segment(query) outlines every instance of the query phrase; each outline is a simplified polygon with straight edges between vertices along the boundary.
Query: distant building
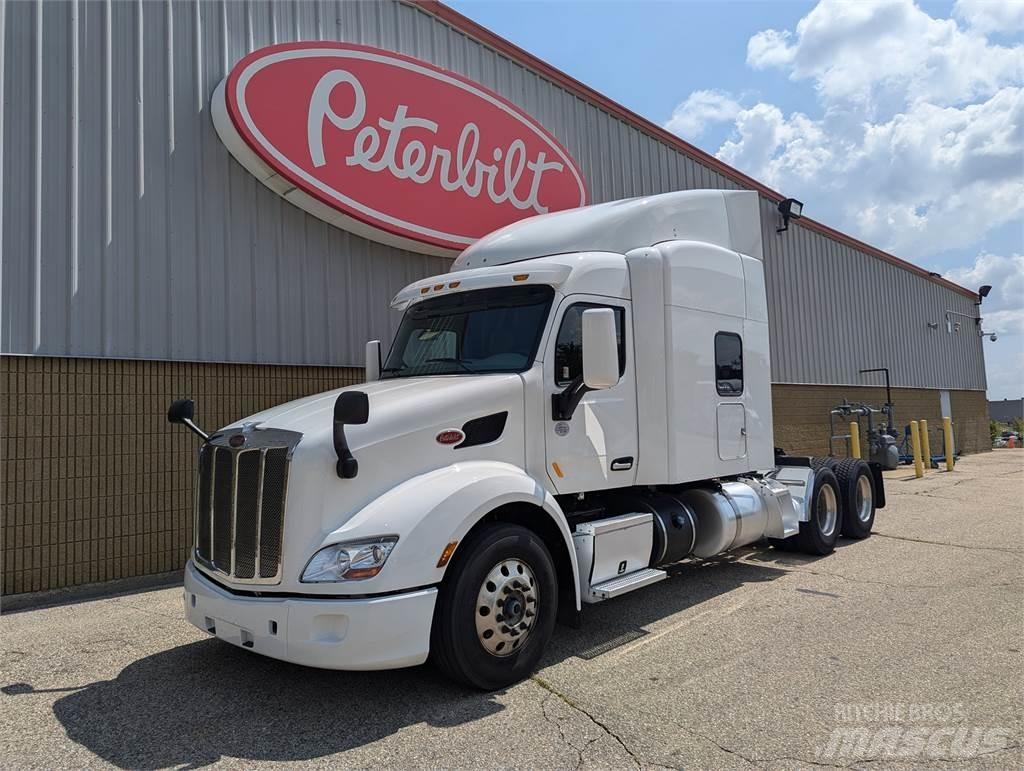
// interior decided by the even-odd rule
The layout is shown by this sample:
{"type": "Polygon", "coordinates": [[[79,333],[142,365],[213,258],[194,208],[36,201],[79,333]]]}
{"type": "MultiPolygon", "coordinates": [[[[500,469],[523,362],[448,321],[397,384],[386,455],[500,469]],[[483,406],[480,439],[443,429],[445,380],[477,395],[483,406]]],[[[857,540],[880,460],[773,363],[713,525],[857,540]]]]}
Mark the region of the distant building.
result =
{"type": "Polygon", "coordinates": [[[1012,400],[1006,399],[999,401],[989,401],[988,404],[990,419],[998,422],[1007,423],[1011,422],[1016,419],[1024,419],[1024,398],[1012,400]]]}

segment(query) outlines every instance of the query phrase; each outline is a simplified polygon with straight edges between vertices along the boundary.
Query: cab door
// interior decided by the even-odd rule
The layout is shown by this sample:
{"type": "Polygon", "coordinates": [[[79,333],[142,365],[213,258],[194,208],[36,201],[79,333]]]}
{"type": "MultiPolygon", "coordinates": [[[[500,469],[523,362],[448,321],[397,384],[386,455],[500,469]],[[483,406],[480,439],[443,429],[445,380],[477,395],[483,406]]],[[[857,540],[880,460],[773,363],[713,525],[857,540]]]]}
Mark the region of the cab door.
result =
{"type": "Polygon", "coordinates": [[[574,295],[563,300],[556,314],[554,334],[549,337],[544,363],[547,474],[559,494],[632,486],[635,479],[638,443],[635,376],[632,358],[632,321],[628,302],[596,296],[574,295]],[[618,383],[610,388],[584,393],[570,418],[556,418],[552,396],[562,392],[582,375],[582,313],[589,308],[611,308],[615,313],[620,375],[618,383]]]}

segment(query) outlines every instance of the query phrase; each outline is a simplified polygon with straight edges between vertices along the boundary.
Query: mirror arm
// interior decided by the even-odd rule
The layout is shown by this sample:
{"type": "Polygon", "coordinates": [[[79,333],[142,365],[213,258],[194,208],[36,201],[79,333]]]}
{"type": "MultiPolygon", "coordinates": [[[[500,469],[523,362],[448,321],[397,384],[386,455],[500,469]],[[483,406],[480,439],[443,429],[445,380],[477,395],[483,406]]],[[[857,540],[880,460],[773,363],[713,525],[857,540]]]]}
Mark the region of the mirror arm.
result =
{"type": "Polygon", "coordinates": [[[358,472],[358,462],[352,453],[348,445],[344,429],[345,425],[342,421],[335,420],[333,424],[333,443],[338,460],[336,466],[336,473],[339,478],[348,479],[356,477],[358,472]]]}
{"type": "Polygon", "coordinates": [[[198,436],[205,442],[209,441],[210,435],[203,431],[190,419],[185,419],[180,422],[198,436]]]}
{"type": "Polygon", "coordinates": [[[552,415],[554,420],[570,420],[583,396],[590,391],[594,390],[585,385],[582,373],[574,379],[563,391],[552,395],[552,415]]]}

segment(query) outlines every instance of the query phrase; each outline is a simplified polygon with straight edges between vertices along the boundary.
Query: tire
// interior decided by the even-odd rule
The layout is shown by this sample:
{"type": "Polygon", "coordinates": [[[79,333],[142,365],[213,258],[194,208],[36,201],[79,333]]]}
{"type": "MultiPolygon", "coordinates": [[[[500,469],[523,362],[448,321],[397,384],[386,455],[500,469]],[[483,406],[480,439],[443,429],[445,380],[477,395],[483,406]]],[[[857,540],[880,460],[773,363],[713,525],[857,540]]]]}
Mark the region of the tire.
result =
{"type": "Polygon", "coordinates": [[[875,516],[875,495],[874,482],[870,467],[865,461],[855,458],[848,458],[838,462],[834,469],[839,485],[842,515],[841,534],[845,537],[855,539],[863,539],[870,536],[875,516]]]}
{"type": "Polygon", "coordinates": [[[799,533],[791,538],[794,549],[804,553],[821,556],[829,554],[834,550],[841,526],[840,488],[835,474],[828,467],[819,466],[814,473],[811,502],[811,516],[809,521],[800,523],[799,533]]]}
{"type": "Polygon", "coordinates": [[[811,457],[811,467],[815,469],[826,468],[835,471],[835,468],[838,463],[838,459],[832,456],[827,456],[823,457],[811,457]]]}
{"type": "Polygon", "coordinates": [[[431,654],[437,666],[449,677],[464,684],[487,691],[504,688],[528,677],[535,669],[552,634],[557,616],[558,586],[556,573],[550,553],[538,535],[522,526],[506,523],[489,523],[461,545],[441,587],[431,633],[431,654]],[[511,626],[505,624],[510,617],[515,623],[511,626]]]}

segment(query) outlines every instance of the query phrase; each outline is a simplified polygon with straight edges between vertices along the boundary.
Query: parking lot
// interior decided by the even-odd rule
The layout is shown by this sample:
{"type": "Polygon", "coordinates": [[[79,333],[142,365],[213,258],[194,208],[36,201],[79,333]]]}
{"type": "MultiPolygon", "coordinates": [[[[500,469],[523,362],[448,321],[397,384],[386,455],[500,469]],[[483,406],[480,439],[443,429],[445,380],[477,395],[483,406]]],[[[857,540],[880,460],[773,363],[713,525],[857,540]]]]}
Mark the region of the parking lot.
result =
{"type": "Polygon", "coordinates": [[[760,547],[681,567],[660,584],[587,609],[581,630],[559,627],[536,677],[495,695],[470,692],[449,684],[430,667],[379,673],[346,673],[311,670],[259,657],[208,637],[182,620],[178,587],[10,613],[0,620],[0,765],[6,767],[252,767],[273,762],[316,766],[493,768],[660,767],[790,768],[823,766],[1021,768],[1024,622],[1024,450],[1001,450],[963,459],[952,475],[933,471],[920,481],[903,469],[888,474],[889,507],[878,513],[873,537],[863,542],[844,541],[833,555],[817,560],[760,547]]]}

